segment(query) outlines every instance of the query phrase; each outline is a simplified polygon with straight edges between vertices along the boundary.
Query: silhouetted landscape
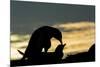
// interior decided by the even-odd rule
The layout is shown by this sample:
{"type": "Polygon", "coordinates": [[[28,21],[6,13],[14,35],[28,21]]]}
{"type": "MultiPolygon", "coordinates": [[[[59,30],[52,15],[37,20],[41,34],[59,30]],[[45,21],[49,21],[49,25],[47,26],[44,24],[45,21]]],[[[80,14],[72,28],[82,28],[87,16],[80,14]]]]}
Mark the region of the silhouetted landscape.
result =
{"type": "Polygon", "coordinates": [[[47,3],[37,2],[27,2],[23,1],[11,0],[11,41],[11,55],[10,57],[11,67],[16,66],[22,66],[35,65],[52,64],[73,63],[86,62],[90,62],[95,61],[95,6],[89,5],[85,5],[67,4],[47,3]]]}
{"type": "MultiPolygon", "coordinates": [[[[64,63],[69,63],[82,62],[90,62],[95,61],[95,44],[93,44],[90,48],[88,52],[85,52],[74,55],[70,55],[64,59],[62,61],[61,57],[62,59],[62,56],[60,56],[60,52],[56,53],[56,51],[54,52],[49,53],[51,52],[43,53],[45,52],[43,52],[37,55],[38,56],[33,56],[34,59],[30,58],[32,60],[12,60],[11,62],[11,66],[19,66],[32,65],[38,65],[47,64],[51,64],[64,63]]],[[[62,46],[61,44],[60,46],[62,46]]],[[[60,50],[62,50],[61,48],[60,50]]]]}
{"type": "Polygon", "coordinates": [[[19,60],[17,60],[11,61],[11,66],[15,66],[19,65],[17,66],[30,65],[35,65],[46,64],[50,64],[63,63],[80,62],[95,61],[95,44],[92,45],[88,52],[81,53],[74,55],[70,55],[64,59],[62,60],[63,55],[63,51],[64,47],[66,44],[63,44],[62,40],[62,36],[61,32],[57,29],[52,27],[46,26],[44,26],[39,28],[34,32],[33,33],[29,41],[28,47],[27,48],[25,52],[26,53],[23,53],[19,50],[17,51],[23,55],[23,58],[19,60]],[[51,41],[49,40],[53,37],[54,37],[59,40],[61,44],[56,47],[55,52],[47,52],[51,45],[51,41]],[[43,53],[42,50],[44,47],[45,51],[43,53]]]}

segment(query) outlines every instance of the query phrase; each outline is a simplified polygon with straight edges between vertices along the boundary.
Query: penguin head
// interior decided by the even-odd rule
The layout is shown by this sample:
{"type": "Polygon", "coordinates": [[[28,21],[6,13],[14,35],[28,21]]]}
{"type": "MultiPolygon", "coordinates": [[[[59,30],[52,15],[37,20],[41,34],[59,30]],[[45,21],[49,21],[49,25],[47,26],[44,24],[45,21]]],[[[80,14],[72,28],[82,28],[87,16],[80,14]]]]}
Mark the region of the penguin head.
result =
{"type": "Polygon", "coordinates": [[[60,44],[56,47],[55,52],[57,53],[62,52],[66,44],[60,44]]]}
{"type": "Polygon", "coordinates": [[[53,37],[59,41],[60,41],[61,44],[63,44],[62,41],[62,34],[59,29],[53,27],[47,26],[43,26],[42,28],[51,39],[53,37]]]}
{"type": "Polygon", "coordinates": [[[53,34],[54,38],[55,38],[59,41],[60,41],[61,44],[63,44],[62,41],[62,34],[57,28],[54,32],[54,36],[53,34]]]}

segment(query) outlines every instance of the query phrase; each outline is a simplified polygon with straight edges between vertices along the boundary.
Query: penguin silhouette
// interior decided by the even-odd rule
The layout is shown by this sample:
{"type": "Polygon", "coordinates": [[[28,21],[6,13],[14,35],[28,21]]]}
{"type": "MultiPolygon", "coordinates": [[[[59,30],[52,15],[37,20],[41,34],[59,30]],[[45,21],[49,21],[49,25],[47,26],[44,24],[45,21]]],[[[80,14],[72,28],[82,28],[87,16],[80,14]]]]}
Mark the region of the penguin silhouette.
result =
{"type": "MultiPolygon", "coordinates": [[[[27,47],[23,57],[23,59],[28,58],[32,57],[31,58],[34,56],[36,56],[36,57],[41,54],[43,47],[44,49],[45,54],[51,46],[51,41],[49,40],[53,37],[60,41],[61,45],[62,43],[62,35],[60,31],[61,30],[59,30],[56,28],[55,28],[48,26],[45,26],[41,27],[34,31],[29,41],[28,47],[27,47]]],[[[21,53],[20,50],[19,52],[21,53]]]]}
{"type": "Polygon", "coordinates": [[[61,61],[63,56],[63,52],[64,46],[67,44],[59,44],[56,48],[54,52],[44,53],[43,51],[41,58],[41,60],[42,64],[44,60],[44,63],[48,63],[46,64],[53,63],[57,63],[61,61]]]}
{"type": "Polygon", "coordinates": [[[56,58],[58,59],[62,59],[63,55],[63,50],[66,44],[62,45],[64,44],[59,44],[61,45],[58,45],[54,53],[55,53],[56,58]]]}

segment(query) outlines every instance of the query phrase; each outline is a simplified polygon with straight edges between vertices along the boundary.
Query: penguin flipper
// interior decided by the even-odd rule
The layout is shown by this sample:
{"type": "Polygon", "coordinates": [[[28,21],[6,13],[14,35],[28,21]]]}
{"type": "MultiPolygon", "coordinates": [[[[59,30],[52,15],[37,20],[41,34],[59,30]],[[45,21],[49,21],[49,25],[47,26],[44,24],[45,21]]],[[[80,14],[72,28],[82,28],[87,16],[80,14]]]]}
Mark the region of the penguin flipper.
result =
{"type": "Polygon", "coordinates": [[[16,50],[22,55],[24,55],[24,53],[19,50],[16,50]]]}

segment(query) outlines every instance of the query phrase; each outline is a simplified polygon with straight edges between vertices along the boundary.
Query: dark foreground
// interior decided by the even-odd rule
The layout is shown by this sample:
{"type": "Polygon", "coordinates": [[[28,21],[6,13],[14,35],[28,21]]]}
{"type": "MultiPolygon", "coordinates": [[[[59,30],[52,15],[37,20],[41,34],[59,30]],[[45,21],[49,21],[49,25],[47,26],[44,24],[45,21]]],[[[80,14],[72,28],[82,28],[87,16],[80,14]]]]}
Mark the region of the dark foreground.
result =
{"type": "Polygon", "coordinates": [[[37,56],[34,60],[35,61],[31,60],[11,60],[11,67],[17,66],[21,66],[32,65],[39,65],[48,64],[52,64],[65,63],[69,63],[82,62],[90,62],[95,61],[95,45],[93,45],[89,50],[88,52],[85,52],[74,55],[70,55],[64,59],[62,60],[63,59],[58,59],[57,57],[57,60],[55,56],[49,56],[53,54],[54,53],[42,53],[42,56],[40,57],[37,56]]]}

